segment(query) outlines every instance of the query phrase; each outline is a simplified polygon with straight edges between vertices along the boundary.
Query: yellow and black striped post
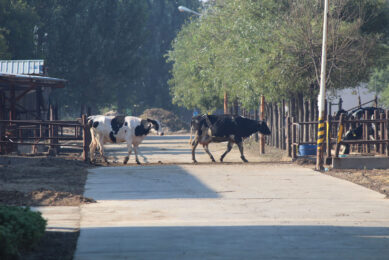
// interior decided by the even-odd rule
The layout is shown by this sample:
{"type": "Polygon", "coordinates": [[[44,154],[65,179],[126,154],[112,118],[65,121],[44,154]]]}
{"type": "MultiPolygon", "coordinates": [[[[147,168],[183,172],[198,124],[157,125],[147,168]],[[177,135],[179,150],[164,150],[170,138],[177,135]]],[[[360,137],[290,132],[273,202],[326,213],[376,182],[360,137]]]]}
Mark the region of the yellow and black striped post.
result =
{"type": "Polygon", "coordinates": [[[325,135],[325,128],[326,130],[324,117],[322,114],[319,118],[318,127],[318,128],[317,149],[316,170],[322,170],[323,168],[323,154],[325,135]]]}

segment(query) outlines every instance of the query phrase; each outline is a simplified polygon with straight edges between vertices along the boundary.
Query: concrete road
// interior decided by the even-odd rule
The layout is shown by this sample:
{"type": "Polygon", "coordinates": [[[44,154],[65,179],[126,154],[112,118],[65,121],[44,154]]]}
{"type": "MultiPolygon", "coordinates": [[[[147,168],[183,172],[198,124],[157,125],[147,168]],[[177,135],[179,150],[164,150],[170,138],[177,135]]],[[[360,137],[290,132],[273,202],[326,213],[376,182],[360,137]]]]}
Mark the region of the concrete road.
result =
{"type": "MultiPolygon", "coordinates": [[[[354,184],[287,163],[257,163],[247,164],[240,163],[228,164],[188,164],[111,167],[102,167],[91,170],[86,185],[85,196],[95,198],[98,203],[83,205],[80,210],[80,232],[75,259],[389,259],[389,202],[383,195],[354,184]]],[[[146,141],[142,149],[149,162],[178,163],[190,162],[187,139],[183,137],[163,139],[155,137],[146,141]]],[[[110,154],[118,159],[123,155],[119,147],[110,147],[110,154]]],[[[238,162],[240,156],[234,151],[225,159],[238,162]]],[[[223,152],[223,146],[214,145],[215,155],[223,152]]],[[[199,156],[198,161],[210,161],[204,154],[199,156]]],[[[251,156],[247,156],[252,161],[262,160],[251,156]]]]}

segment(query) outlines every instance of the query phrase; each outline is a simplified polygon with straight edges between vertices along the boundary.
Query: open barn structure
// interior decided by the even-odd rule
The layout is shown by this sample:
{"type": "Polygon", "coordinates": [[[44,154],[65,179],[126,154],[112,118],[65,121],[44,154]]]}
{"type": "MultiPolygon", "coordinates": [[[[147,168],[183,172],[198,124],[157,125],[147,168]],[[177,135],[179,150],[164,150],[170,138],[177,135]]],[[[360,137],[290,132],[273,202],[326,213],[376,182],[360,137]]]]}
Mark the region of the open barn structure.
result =
{"type": "MultiPolygon", "coordinates": [[[[89,129],[86,125],[86,115],[77,120],[71,121],[67,121],[59,120],[57,107],[52,106],[50,102],[50,94],[55,89],[61,89],[65,87],[67,81],[63,79],[48,77],[43,60],[26,60],[10,61],[0,60],[0,154],[9,154],[14,152],[21,153],[40,153],[38,152],[58,153],[60,149],[66,146],[77,148],[85,151],[88,146],[87,139],[89,133],[89,129]]],[[[87,155],[84,151],[85,160],[87,155]]]]}
{"type": "Polygon", "coordinates": [[[45,74],[44,64],[42,60],[3,61],[0,60],[0,120],[17,120],[15,119],[23,120],[40,120],[48,118],[49,104],[50,103],[49,96],[53,89],[64,88],[67,80],[49,77],[45,74]]]}

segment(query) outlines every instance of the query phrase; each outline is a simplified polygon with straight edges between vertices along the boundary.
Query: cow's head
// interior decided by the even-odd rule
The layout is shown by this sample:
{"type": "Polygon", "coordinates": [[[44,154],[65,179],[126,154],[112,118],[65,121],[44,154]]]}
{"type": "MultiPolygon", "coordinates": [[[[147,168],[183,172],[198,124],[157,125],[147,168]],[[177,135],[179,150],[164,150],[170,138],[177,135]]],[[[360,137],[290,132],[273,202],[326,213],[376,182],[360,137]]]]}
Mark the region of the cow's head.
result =
{"type": "Polygon", "coordinates": [[[147,120],[148,124],[149,122],[150,131],[155,134],[162,136],[164,135],[164,133],[161,125],[159,121],[158,120],[148,119],[147,120]]]}
{"type": "Polygon", "coordinates": [[[259,121],[258,123],[258,127],[257,129],[261,134],[266,135],[270,135],[271,133],[271,132],[267,125],[265,121],[259,121]]]}

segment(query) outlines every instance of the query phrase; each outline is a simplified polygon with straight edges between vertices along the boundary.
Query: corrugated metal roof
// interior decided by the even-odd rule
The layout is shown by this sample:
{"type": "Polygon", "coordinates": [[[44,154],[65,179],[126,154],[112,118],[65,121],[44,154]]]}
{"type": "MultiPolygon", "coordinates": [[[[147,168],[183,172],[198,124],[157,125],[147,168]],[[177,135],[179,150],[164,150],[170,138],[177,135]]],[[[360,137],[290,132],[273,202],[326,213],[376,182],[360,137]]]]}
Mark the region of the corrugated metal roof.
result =
{"type": "Polygon", "coordinates": [[[17,74],[22,75],[20,74],[29,75],[33,74],[38,75],[43,75],[44,73],[43,68],[44,64],[44,60],[0,60],[0,72],[2,73],[17,74]]]}
{"type": "Polygon", "coordinates": [[[67,82],[66,80],[57,78],[37,76],[31,75],[9,74],[4,73],[0,73],[0,89],[3,88],[10,88],[11,85],[15,87],[15,89],[19,89],[28,88],[34,85],[36,86],[37,85],[45,87],[58,88],[63,88],[65,83],[67,82]]]}

